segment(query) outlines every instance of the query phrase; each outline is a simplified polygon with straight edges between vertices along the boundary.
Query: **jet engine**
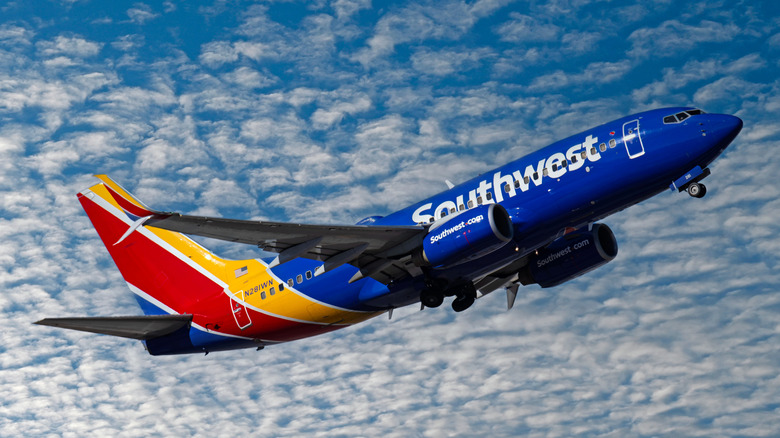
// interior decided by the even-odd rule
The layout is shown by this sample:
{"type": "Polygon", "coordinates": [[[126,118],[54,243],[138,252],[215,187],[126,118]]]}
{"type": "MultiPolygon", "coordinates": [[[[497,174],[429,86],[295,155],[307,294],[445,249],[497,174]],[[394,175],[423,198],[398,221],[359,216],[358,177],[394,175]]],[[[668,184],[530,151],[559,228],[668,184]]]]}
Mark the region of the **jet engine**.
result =
{"type": "Polygon", "coordinates": [[[421,250],[416,254],[415,259],[418,265],[427,265],[441,269],[457,265],[487,255],[508,243],[513,237],[514,229],[509,215],[504,207],[498,204],[487,204],[452,215],[433,225],[424,239],[421,250]]]}
{"type": "Polygon", "coordinates": [[[610,228],[603,224],[594,224],[590,230],[579,230],[556,239],[547,246],[538,250],[530,258],[528,263],[519,273],[519,280],[523,285],[538,284],[544,288],[556,286],[586,273],[614,259],[619,251],[614,234],[610,228]]]}

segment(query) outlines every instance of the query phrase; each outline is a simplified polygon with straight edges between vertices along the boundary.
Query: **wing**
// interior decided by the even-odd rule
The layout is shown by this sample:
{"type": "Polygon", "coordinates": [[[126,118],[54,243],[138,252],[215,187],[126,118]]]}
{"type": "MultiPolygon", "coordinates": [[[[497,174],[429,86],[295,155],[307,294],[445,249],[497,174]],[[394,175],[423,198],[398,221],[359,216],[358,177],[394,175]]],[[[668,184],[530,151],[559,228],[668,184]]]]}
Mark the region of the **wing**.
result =
{"type": "Polygon", "coordinates": [[[349,262],[360,269],[350,281],[370,276],[386,284],[409,275],[416,275],[420,269],[411,262],[411,253],[421,245],[428,228],[421,226],[318,225],[260,221],[253,221],[194,216],[151,210],[106,176],[98,175],[115,199],[128,215],[136,219],[136,226],[131,228],[128,233],[140,226],[150,226],[190,235],[195,235],[228,241],[256,245],[263,250],[279,254],[270,267],[301,257],[323,261],[323,265],[314,272],[319,275],[349,262]]]}
{"type": "Polygon", "coordinates": [[[419,227],[345,226],[313,225],[260,221],[251,221],[170,214],[164,217],[158,216],[147,219],[145,225],[187,234],[255,245],[266,251],[279,253],[270,267],[301,257],[323,261],[323,265],[314,273],[317,275],[350,262],[361,269],[362,274],[352,280],[370,276],[386,283],[404,276],[413,265],[409,263],[411,252],[422,244],[425,228],[419,227]]]}

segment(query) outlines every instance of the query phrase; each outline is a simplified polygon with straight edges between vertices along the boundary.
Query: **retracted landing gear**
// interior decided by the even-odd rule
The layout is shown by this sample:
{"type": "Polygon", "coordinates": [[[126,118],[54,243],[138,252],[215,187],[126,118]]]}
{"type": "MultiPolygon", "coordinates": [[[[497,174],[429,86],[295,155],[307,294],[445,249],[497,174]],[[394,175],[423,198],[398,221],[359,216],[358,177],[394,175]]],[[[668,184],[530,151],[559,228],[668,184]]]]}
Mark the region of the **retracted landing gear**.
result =
{"type": "Polygon", "coordinates": [[[694,182],[687,187],[687,191],[690,196],[696,198],[703,198],[707,191],[705,185],[700,183],[694,182]]]}

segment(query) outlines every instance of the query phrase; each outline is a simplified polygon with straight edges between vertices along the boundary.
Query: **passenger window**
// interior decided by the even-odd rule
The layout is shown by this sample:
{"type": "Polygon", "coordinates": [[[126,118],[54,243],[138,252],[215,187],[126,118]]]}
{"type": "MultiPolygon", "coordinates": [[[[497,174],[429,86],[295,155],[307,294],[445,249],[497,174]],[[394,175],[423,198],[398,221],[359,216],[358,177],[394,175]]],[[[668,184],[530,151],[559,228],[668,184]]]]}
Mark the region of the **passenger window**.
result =
{"type": "Polygon", "coordinates": [[[595,147],[591,147],[591,155],[595,155],[597,153],[597,149],[595,147]]]}
{"type": "Polygon", "coordinates": [[[450,213],[453,214],[458,210],[454,207],[450,209],[450,213]]]}
{"type": "Polygon", "coordinates": [[[571,158],[571,163],[574,164],[577,162],[577,157],[576,155],[572,155],[571,158]]]}
{"type": "Polygon", "coordinates": [[[533,177],[534,180],[538,180],[539,177],[538,172],[534,172],[533,177]]]}
{"type": "Polygon", "coordinates": [[[543,170],[543,176],[548,176],[548,169],[546,168],[544,169],[543,170]]]}
{"type": "Polygon", "coordinates": [[[515,180],[514,184],[515,188],[520,188],[520,182],[519,180],[515,180]]]}
{"type": "Polygon", "coordinates": [[[294,282],[292,278],[290,278],[289,280],[288,278],[287,284],[288,282],[288,286],[292,288],[294,286],[294,282]]]}
{"type": "Polygon", "coordinates": [[[584,151],[582,152],[581,153],[581,157],[584,161],[587,157],[587,153],[588,152],[584,151]]]}
{"type": "Polygon", "coordinates": [[[487,201],[493,200],[492,199],[492,193],[488,192],[487,191],[486,196],[487,201]]]}
{"type": "Polygon", "coordinates": [[[269,292],[270,296],[274,296],[275,294],[275,288],[273,287],[271,287],[269,292]]]}
{"type": "Polygon", "coordinates": [[[505,184],[504,187],[504,189],[505,193],[509,193],[511,189],[511,186],[509,184],[505,184]]]}
{"type": "Polygon", "coordinates": [[[530,178],[528,176],[524,176],[524,182],[526,186],[530,184],[530,178]]]}
{"type": "Polygon", "coordinates": [[[297,284],[301,284],[303,280],[303,276],[300,274],[298,274],[296,278],[297,282],[297,284]]]}
{"type": "Polygon", "coordinates": [[[474,202],[473,200],[469,200],[467,204],[469,209],[473,208],[474,206],[474,202]]]}
{"type": "Polygon", "coordinates": [[[280,283],[279,286],[279,290],[280,292],[284,291],[284,283],[280,283]]]}
{"type": "Polygon", "coordinates": [[[609,146],[610,148],[614,148],[616,145],[616,140],[614,139],[610,139],[609,142],[609,146]]]}
{"type": "Polygon", "coordinates": [[[312,272],[310,271],[306,271],[305,275],[307,280],[313,279],[312,278],[312,272]]]}
{"type": "Polygon", "coordinates": [[[462,211],[466,210],[465,209],[465,205],[464,204],[460,204],[459,206],[459,210],[462,211]]]}
{"type": "Polygon", "coordinates": [[[599,148],[601,152],[605,152],[607,149],[607,148],[605,143],[601,143],[599,146],[599,148]]]}
{"type": "Polygon", "coordinates": [[[568,166],[568,161],[566,160],[565,159],[562,163],[562,167],[565,168],[568,166]]]}
{"type": "Polygon", "coordinates": [[[482,197],[480,196],[478,196],[477,199],[477,203],[478,205],[482,205],[483,203],[482,197]]]}
{"type": "Polygon", "coordinates": [[[552,171],[555,172],[558,170],[558,164],[556,163],[555,162],[552,166],[552,171]]]}
{"type": "Polygon", "coordinates": [[[264,299],[262,300],[266,299],[266,293],[267,292],[263,291],[261,293],[261,299],[264,299]]]}

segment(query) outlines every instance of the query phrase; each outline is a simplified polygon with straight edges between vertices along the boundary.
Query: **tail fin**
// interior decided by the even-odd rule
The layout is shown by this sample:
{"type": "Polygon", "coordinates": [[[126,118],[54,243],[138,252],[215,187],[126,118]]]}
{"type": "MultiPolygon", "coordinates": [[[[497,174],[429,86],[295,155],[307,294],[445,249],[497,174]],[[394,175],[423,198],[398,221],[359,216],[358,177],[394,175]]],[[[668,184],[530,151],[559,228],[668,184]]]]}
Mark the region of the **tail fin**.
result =
{"type": "Polygon", "coordinates": [[[111,324],[129,329],[128,333],[137,339],[144,339],[148,351],[153,355],[187,353],[210,350],[212,345],[218,349],[242,348],[254,344],[251,339],[238,333],[251,324],[245,308],[229,296],[231,288],[247,265],[258,262],[249,260],[235,261],[219,258],[183,234],[142,225],[147,218],[166,215],[150,209],[106,175],[98,175],[101,182],[78,194],[78,199],[145,314],[150,315],[147,319],[126,317],[122,320],[92,321],[47,321],[51,325],[103,333],[102,325],[111,324]],[[158,327],[174,328],[179,320],[173,315],[187,315],[192,324],[165,336],[158,337],[158,327]],[[229,320],[235,320],[237,328],[228,330],[229,320]],[[159,325],[153,330],[147,328],[150,322],[159,325]],[[233,340],[226,343],[225,336],[233,340]]]}
{"type": "Polygon", "coordinates": [[[141,226],[145,218],[159,214],[147,207],[106,175],[97,176],[102,182],[82,192],[78,196],[84,209],[127,283],[135,294],[145,314],[150,315],[173,314],[191,312],[193,303],[219,298],[227,286],[224,274],[229,262],[216,256],[182,234],[154,228],[146,228],[141,226]]]}

